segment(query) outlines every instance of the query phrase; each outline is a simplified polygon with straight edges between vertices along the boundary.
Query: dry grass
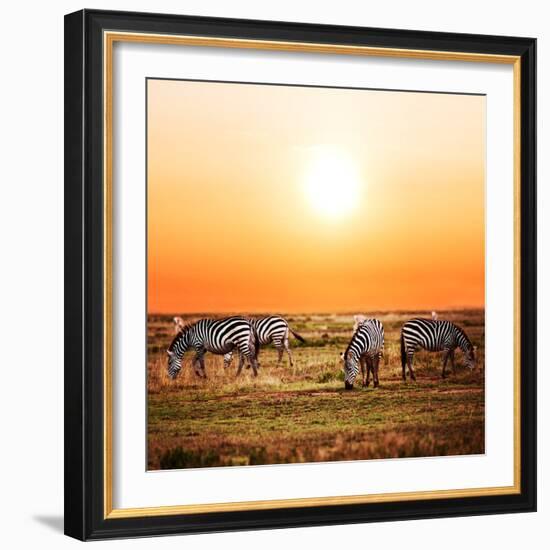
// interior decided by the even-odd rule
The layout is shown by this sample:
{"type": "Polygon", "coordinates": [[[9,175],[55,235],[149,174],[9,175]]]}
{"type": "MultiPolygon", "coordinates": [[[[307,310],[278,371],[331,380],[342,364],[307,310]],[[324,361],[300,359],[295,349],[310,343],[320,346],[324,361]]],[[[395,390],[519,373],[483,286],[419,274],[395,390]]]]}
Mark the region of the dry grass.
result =
{"type": "MultiPolygon", "coordinates": [[[[171,316],[150,316],[148,328],[148,463],[150,469],[282,463],[484,453],[484,312],[479,310],[439,312],[440,318],[452,320],[462,326],[479,349],[477,367],[473,373],[463,368],[461,355],[458,351],[456,374],[441,380],[441,355],[421,351],[415,358],[417,382],[404,384],[401,380],[399,330],[404,320],[427,312],[367,313],[379,318],[384,324],[386,335],[385,358],[380,367],[380,388],[358,388],[351,392],[344,391],[339,356],[349,341],[353,324],[352,315],[291,315],[287,317],[292,327],[308,340],[304,344],[291,340],[295,363],[291,368],[285,355],[282,364],[277,364],[276,351],[270,347],[262,349],[260,357],[261,369],[258,377],[254,378],[249,368],[235,378],[237,357],[230,369],[224,370],[222,357],[208,354],[206,359],[208,378],[204,380],[196,377],[190,366],[191,352],[187,356],[180,376],[174,381],[167,376],[165,351],[173,336],[171,316]]],[[[187,317],[189,322],[202,316],[187,317]]]]}

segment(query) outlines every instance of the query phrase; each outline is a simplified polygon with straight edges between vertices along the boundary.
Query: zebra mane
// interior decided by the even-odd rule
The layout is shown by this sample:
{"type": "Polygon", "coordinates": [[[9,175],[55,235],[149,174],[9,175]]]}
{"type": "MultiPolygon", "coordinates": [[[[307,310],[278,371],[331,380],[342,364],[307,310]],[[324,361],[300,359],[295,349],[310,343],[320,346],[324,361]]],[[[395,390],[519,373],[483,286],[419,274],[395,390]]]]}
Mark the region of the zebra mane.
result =
{"type": "MultiPolygon", "coordinates": [[[[351,344],[351,342],[349,343],[344,353],[343,357],[344,361],[347,361],[348,359],[348,355],[351,344]]],[[[353,338],[352,339],[353,341],[353,338]]]]}
{"type": "Polygon", "coordinates": [[[472,349],[474,348],[473,344],[468,336],[464,330],[459,326],[454,323],[453,323],[460,335],[461,334],[462,335],[470,348],[472,349]]]}
{"type": "Polygon", "coordinates": [[[187,324],[182,327],[182,328],[176,335],[173,339],[168,348],[168,351],[172,351],[176,344],[189,330],[195,323],[190,323],[192,324],[187,324]]]}
{"type": "Polygon", "coordinates": [[[358,336],[358,334],[363,325],[363,321],[358,327],[356,331],[354,332],[350,341],[344,353],[344,361],[347,361],[349,351],[354,341],[358,336]]]}

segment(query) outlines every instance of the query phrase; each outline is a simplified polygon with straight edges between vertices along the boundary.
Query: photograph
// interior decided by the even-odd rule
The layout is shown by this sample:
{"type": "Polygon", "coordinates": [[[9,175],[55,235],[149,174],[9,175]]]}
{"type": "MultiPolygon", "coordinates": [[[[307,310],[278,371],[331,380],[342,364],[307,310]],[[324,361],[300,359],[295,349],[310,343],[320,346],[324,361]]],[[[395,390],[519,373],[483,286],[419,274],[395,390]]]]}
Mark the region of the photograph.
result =
{"type": "MultiPolygon", "coordinates": [[[[67,14],[64,19],[64,213],[64,450],[64,533],[80,541],[371,523],[376,531],[385,522],[481,515],[512,514],[537,510],[537,248],[536,123],[537,39],[491,23],[494,18],[458,21],[394,21],[395,9],[386,23],[348,14],[340,23],[310,19],[309,13],[259,18],[242,13],[211,15],[84,9],[67,14]]],[[[27,327],[36,314],[24,310],[27,327]]]]}
{"type": "Polygon", "coordinates": [[[147,470],[252,466],[485,454],[485,292],[486,94],[152,78],[146,78],[146,175],[147,365],[147,470]]]}

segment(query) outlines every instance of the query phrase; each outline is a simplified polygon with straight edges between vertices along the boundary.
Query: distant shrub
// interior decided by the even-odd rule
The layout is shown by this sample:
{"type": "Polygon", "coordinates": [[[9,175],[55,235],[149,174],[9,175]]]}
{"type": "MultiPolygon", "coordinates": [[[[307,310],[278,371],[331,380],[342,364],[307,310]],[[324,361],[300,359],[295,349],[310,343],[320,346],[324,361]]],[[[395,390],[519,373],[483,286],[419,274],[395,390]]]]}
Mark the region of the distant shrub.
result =
{"type": "Polygon", "coordinates": [[[252,448],[249,453],[249,465],[262,465],[268,463],[268,455],[265,447],[258,447],[256,448],[252,448]]]}
{"type": "Polygon", "coordinates": [[[461,325],[465,327],[476,327],[480,326],[480,322],[482,322],[482,320],[478,319],[464,319],[456,324],[461,325]]]}
{"type": "Polygon", "coordinates": [[[338,379],[338,372],[330,371],[331,370],[327,370],[322,372],[321,372],[317,378],[317,382],[320,383],[326,383],[331,382],[338,379]]]}

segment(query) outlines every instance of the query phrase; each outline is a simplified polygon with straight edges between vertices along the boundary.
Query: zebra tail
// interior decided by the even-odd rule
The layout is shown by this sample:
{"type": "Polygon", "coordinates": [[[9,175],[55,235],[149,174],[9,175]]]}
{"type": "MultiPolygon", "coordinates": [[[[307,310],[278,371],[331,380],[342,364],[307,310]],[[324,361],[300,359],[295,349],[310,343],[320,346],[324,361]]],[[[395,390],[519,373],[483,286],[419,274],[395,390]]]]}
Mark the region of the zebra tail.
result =
{"type": "Polygon", "coordinates": [[[400,342],[401,354],[401,364],[403,369],[405,368],[406,360],[406,356],[404,340],[403,332],[401,332],[400,342]]]}
{"type": "Polygon", "coordinates": [[[307,342],[306,341],[305,339],[291,328],[289,326],[289,329],[293,336],[298,340],[303,343],[307,342]]]}

